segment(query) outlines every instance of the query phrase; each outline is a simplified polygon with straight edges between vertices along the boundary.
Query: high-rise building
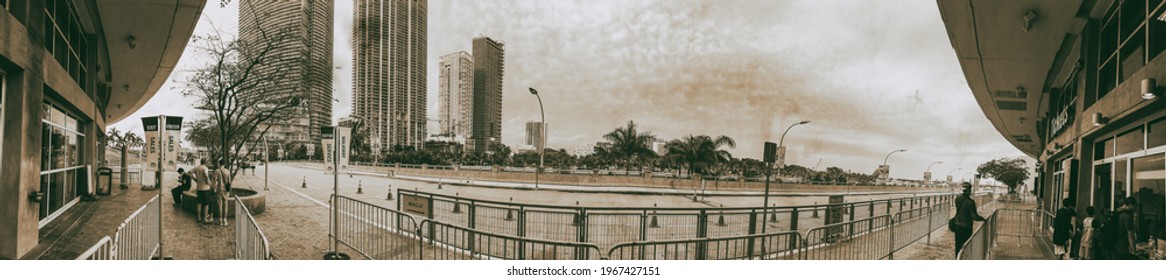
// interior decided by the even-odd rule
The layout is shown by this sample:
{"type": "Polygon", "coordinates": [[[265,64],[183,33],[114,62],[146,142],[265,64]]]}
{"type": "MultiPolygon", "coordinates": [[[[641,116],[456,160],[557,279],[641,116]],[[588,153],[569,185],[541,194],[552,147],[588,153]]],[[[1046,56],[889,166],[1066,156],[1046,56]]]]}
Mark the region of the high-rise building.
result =
{"type": "Polygon", "coordinates": [[[488,37],[481,36],[473,39],[474,72],[473,77],[473,105],[472,128],[473,148],[475,152],[483,152],[489,150],[489,146],[501,142],[502,91],[504,68],[504,42],[494,40],[488,37]]]}
{"type": "Polygon", "coordinates": [[[461,51],[440,57],[439,73],[439,135],[449,138],[465,138],[469,136],[472,124],[473,100],[473,59],[467,52],[461,51]]]}
{"type": "Polygon", "coordinates": [[[319,140],[319,127],[330,125],[332,121],[332,95],[333,0],[276,1],[258,0],[241,0],[239,4],[239,39],[250,44],[261,44],[266,40],[289,36],[273,49],[270,56],[279,58],[263,65],[254,71],[261,76],[282,80],[265,84],[253,90],[258,93],[277,91],[302,91],[307,97],[301,108],[305,112],[299,120],[276,120],[270,124],[277,132],[271,135],[283,135],[294,142],[315,142],[319,140]]]}
{"type": "Polygon", "coordinates": [[[541,148],[545,148],[545,143],[543,139],[544,130],[548,127],[540,122],[532,121],[527,121],[526,124],[526,136],[524,144],[532,147],[536,151],[541,148]]]}
{"type": "Polygon", "coordinates": [[[397,146],[411,146],[418,147],[423,144],[427,134],[426,93],[427,0],[399,0],[391,1],[369,0],[357,0],[354,7],[353,40],[353,117],[363,120],[372,144],[374,149],[390,149],[397,146]]]}

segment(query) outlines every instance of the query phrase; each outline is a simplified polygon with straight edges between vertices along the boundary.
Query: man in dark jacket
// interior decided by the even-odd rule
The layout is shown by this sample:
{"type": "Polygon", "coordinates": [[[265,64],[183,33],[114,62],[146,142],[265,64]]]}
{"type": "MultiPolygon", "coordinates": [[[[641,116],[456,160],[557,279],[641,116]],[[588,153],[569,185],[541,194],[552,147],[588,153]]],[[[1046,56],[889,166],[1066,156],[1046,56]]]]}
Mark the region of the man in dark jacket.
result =
{"type": "Polygon", "coordinates": [[[1111,223],[1117,223],[1115,232],[1112,237],[1112,243],[1111,249],[1113,259],[1120,260],[1132,260],[1137,259],[1134,254],[1136,251],[1134,247],[1136,243],[1136,227],[1134,226],[1135,212],[1137,202],[1134,197],[1127,197],[1123,202],[1123,206],[1114,212],[1114,220],[1108,221],[1111,223]]]}
{"type": "Polygon", "coordinates": [[[963,191],[961,195],[957,197],[955,201],[956,209],[956,213],[954,219],[955,247],[955,251],[957,258],[960,251],[972,234],[974,221],[985,221],[985,218],[978,214],[976,202],[971,197],[971,184],[965,182],[963,185],[963,191]]]}
{"type": "Polygon", "coordinates": [[[191,183],[191,177],[185,173],[183,168],[178,168],[177,172],[179,175],[178,183],[179,182],[178,186],[172,189],[171,192],[175,207],[181,206],[182,202],[182,193],[190,189],[191,183]]]}
{"type": "Polygon", "coordinates": [[[1062,205],[1063,207],[1057,210],[1054,220],[1052,242],[1055,247],[1055,253],[1058,259],[1064,259],[1066,255],[1070,253],[1069,248],[1075,244],[1070,241],[1074,234],[1077,225],[1076,218],[1076,211],[1071,207],[1071,203],[1069,199],[1062,199],[1062,205]]]}

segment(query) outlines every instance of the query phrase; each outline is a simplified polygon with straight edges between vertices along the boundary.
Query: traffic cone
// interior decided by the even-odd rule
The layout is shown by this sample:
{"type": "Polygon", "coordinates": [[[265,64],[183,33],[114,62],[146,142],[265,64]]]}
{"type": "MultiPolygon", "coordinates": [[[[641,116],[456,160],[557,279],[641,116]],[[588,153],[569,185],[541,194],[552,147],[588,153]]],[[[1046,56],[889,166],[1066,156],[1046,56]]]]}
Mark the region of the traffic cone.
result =
{"type": "Polygon", "coordinates": [[[306,183],[306,176],[304,176],[303,179],[302,183],[301,188],[307,188],[306,183]]]}
{"type": "Polygon", "coordinates": [[[458,214],[462,213],[461,209],[460,208],[460,203],[455,203],[454,207],[452,211],[452,213],[454,213],[458,214]]]}
{"type": "Polygon", "coordinates": [[[581,224],[581,215],[574,215],[573,218],[572,222],[572,226],[580,226],[581,224]]]}
{"type": "Polygon", "coordinates": [[[770,218],[769,222],[776,223],[778,222],[776,212],[771,212],[770,217],[770,218]]]}
{"type": "Polygon", "coordinates": [[[392,193],[392,189],[390,184],[388,191],[389,190],[387,195],[386,200],[393,200],[392,193]]]}
{"type": "Polygon", "coordinates": [[[718,226],[723,227],[728,225],[725,222],[724,217],[723,215],[719,215],[717,225],[718,226]]]}
{"type": "Polygon", "coordinates": [[[507,213],[504,219],[506,221],[514,221],[513,210],[514,209],[509,209],[508,208],[507,213]]]}
{"type": "Polygon", "coordinates": [[[812,214],[812,218],[819,218],[819,216],[818,211],[816,205],[816,201],[814,206],[812,214]]]}
{"type": "Polygon", "coordinates": [[[442,184],[439,182],[437,186],[437,189],[442,189],[442,184]]]}
{"type": "Polygon", "coordinates": [[[360,181],[358,181],[358,185],[357,194],[363,194],[362,186],[362,182],[360,181]]]}
{"type": "Polygon", "coordinates": [[[649,226],[651,228],[659,228],[658,221],[658,219],[656,215],[652,215],[651,220],[649,226]]]}

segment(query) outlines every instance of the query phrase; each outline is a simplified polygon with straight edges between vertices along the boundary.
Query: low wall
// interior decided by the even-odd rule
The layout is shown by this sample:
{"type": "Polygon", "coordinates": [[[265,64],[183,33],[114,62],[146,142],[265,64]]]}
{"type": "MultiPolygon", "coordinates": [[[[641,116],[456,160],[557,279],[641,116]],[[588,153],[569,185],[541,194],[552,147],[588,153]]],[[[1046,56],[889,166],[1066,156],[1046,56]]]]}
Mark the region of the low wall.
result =
{"type": "MultiPolygon", "coordinates": [[[[668,178],[641,176],[596,175],[542,173],[539,177],[540,183],[582,186],[616,186],[699,189],[701,181],[692,179],[668,178]]],[[[456,167],[442,166],[438,168],[422,167],[381,167],[349,165],[348,170],[368,173],[408,175],[459,179],[527,183],[534,183],[535,173],[519,172],[501,172],[470,170],[461,170],[456,167]]],[[[770,182],[770,191],[781,192],[840,191],[937,191],[950,189],[945,187],[868,186],[856,185],[820,185],[780,183],[770,182]]],[[[718,181],[706,180],[705,185],[706,190],[740,190],[763,191],[766,183],[740,180],[724,180],[718,181]]],[[[321,163],[299,163],[299,165],[321,167],[321,163]]]]}

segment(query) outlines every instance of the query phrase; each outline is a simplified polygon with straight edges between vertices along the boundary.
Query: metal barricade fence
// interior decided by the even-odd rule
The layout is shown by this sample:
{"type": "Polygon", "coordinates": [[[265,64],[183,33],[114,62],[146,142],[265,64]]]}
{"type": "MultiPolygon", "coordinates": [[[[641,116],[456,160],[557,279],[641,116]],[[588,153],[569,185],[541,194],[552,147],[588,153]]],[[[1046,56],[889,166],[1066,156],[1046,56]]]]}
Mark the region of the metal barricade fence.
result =
{"type": "Polygon", "coordinates": [[[877,260],[886,258],[893,259],[893,245],[894,236],[893,221],[891,215],[883,215],[865,219],[828,225],[811,229],[805,236],[802,249],[803,259],[810,260],[877,260]]]}
{"type": "Polygon", "coordinates": [[[610,260],[739,260],[772,259],[795,260],[800,258],[799,244],[800,234],[795,231],[728,237],[698,238],[690,239],[655,241],[642,241],[626,242],[613,245],[607,255],[610,260]]]}
{"type": "Polygon", "coordinates": [[[993,211],[978,229],[974,231],[969,239],[965,243],[957,254],[957,260],[986,260],[990,259],[991,249],[995,244],[997,232],[998,217],[999,211],[993,211]]]}
{"type": "Polygon", "coordinates": [[[918,240],[927,237],[929,241],[934,214],[933,210],[936,207],[922,208],[908,210],[894,214],[894,245],[893,250],[897,251],[918,240]]]}
{"type": "Polygon", "coordinates": [[[161,207],[160,195],[156,195],[134,212],[119,226],[112,239],[104,238],[76,259],[81,260],[90,259],[97,260],[150,260],[160,247],[159,232],[160,228],[158,207],[161,207]]]}
{"type": "Polygon", "coordinates": [[[432,246],[427,246],[430,254],[423,254],[437,260],[462,260],[485,259],[523,260],[584,260],[601,259],[601,255],[598,246],[590,243],[554,241],[519,237],[496,234],[462,227],[432,220],[423,220],[420,227],[424,243],[432,246]]]}
{"type": "Polygon", "coordinates": [[[1009,209],[997,209],[996,214],[998,221],[997,235],[1009,236],[1028,237],[1047,236],[1051,236],[1051,231],[1046,227],[1043,211],[1035,210],[1009,209]]]}
{"type": "Polygon", "coordinates": [[[422,259],[417,224],[411,215],[371,204],[344,196],[337,196],[334,200],[338,211],[337,224],[338,228],[336,237],[338,241],[350,247],[358,253],[369,259],[422,259]]]}
{"type": "Polygon", "coordinates": [[[269,242],[266,236],[256,222],[253,216],[241,200],[237,196],[233,198],[235,205],[235,217],[236,222],[235,231],[235,258],[241,260],[268,260],[272,258],[272,254],[269,247],[269,242]]]}

